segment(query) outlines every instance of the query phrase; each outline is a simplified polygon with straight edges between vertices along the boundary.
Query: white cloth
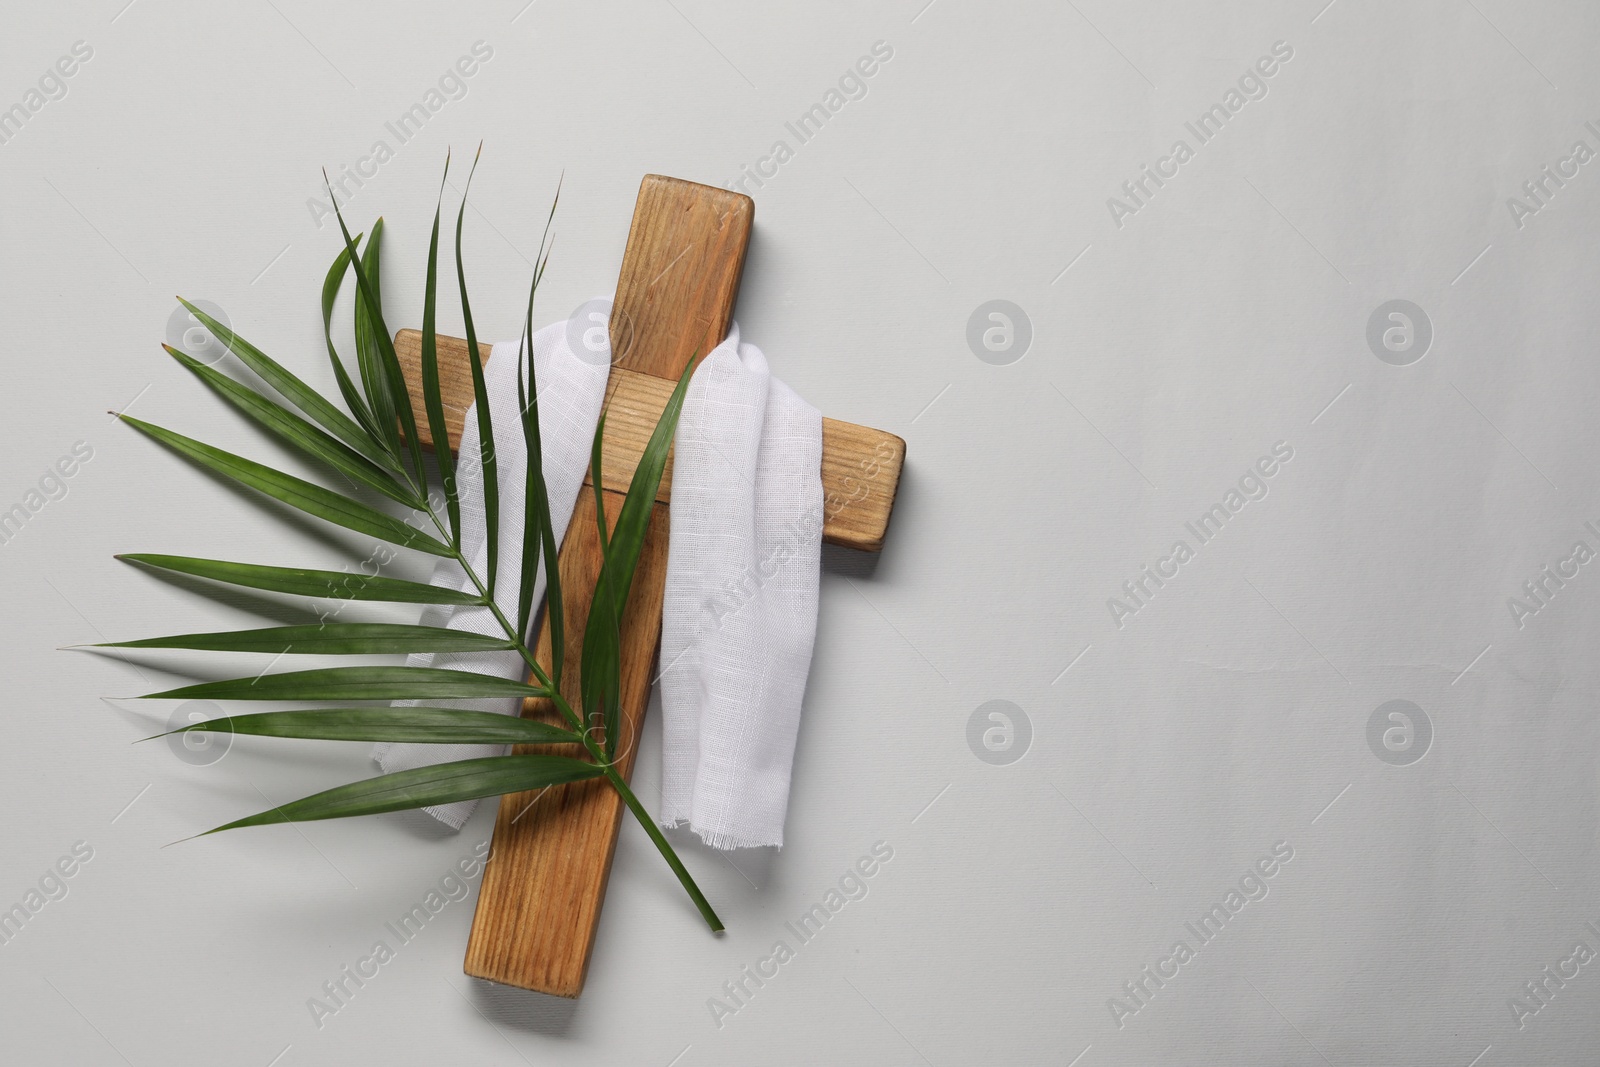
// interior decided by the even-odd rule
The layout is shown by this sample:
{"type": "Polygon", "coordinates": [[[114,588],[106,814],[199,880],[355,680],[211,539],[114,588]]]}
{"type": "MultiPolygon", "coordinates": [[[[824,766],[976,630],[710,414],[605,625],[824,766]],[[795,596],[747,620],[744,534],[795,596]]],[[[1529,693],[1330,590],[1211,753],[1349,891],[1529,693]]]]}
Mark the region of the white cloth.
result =
{"type": "Polygon", "coordinates": [[[736,323],[725,341],[707,357],[692,379],[675,439],[670,540],[662,633],[663,772],[661,821],[668,826],[684,822],[716,849],[782,845],[794,750],[817,622],[823,508],[820,413],[770,373],[763,353],[753,345],[741,344],[736,323]]]}
{"type": "MultiPolygon", "coordinates": [[[[736,323],[725,341],[704,359],[691,381],[674,443],[671,531],[662,634],[664,764],[661,822],[686,824],[717,849],[781,845],[795,741],[815,636],[822,527],[821,415],[770,373],[761,350],[740,342],[736,323]]],[[[534,334],[546,479],[554,528],[564,535],[582,485],[609,370],[609,351],[573,353],[571,323],[557,323],[534,334]]],[[[501,569],[495,599],[509,615],[514,613],[519,578],[515,564],[522,541],[524,454],[515,402],[519,343],[497,344],[485,369],[499,461],[501,569]]],[[[459,457],[464,547],[483,575],[487,549],[475,413],[468,412],[459,457]]],[[[501,753],[504,746],[379,744],[372,755],[385,772],[501,753]]],[[[511,678],[521,677],[525,666],[515,653],[411,655],[411,666],[448,666],[511,678]]],[[[501,632],[487,608],[429,609],[428,622],[481,633],[501,632]]],[[[477,805],[471,801],[425,809],[440,822],[459,830],[477,805]]],[[[471,583],[452,561],[440,561],[432,583],[463,589],[471,583]]],[[[516,714],[516,699],[453,701],[451,705],[516,714]]],[[[542,569],[534,590],[536,605],[544,596],[542,569]]]]}

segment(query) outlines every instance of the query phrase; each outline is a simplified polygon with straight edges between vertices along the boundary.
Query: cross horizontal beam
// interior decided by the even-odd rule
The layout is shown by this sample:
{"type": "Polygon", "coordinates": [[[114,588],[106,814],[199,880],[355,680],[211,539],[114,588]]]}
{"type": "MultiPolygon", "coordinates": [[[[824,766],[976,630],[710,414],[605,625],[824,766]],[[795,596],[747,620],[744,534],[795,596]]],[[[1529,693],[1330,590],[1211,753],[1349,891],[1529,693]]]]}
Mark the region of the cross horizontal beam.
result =
{"type": "MultiPolygon", "coordinates": [[[[886,535],[905,454],[905,441],[892,433],[824,417],[822,435],[822,474],[825,520],[822,536],[825,542],[861,551],[880,551],[886,535]]],[[[645,447],[675,384],[668,379],[620,367],[613,367],[607,389],[607,434],[603,444],[604,488],[625,493],[645,447]]],[[[441,396],[451,449],[458,447],[465,417],[474,398],[466,339],[440,336],[437,347],[441,396]]],[[[407,328],[396,333],[395,346],[416,411],[424,410],[420,370],[421,333],[407,328]]],[[[656,499],[663,503],[670,500],[672,465],[670,459],[656,499]]],[[[426,424],[417,427],[424,446],[434,447],[426,424]]],[[[493,346],[480,342],[480,355],[486,362],[493,346]]]]}

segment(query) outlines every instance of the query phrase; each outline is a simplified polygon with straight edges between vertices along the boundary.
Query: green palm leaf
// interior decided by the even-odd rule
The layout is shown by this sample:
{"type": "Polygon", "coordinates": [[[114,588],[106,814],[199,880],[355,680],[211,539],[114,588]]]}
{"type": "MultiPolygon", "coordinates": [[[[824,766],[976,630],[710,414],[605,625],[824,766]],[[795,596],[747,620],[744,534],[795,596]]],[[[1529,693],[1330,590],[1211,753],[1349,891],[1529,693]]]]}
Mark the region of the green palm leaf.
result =
{"type": "MultiPolygon", "coordinates": [[[[360,392],[356,389],[337,351],[331,336],[331,324],[334,305],[352,257],[348,249],[341,249],[326,275],[322,290],[321,303],[326,347],[340,391],[352,414],[374,440],[381,439],[376,423],[360,392]]],[[[357,234],[354,241],[359,244],[364,234],[357,234]]]]}
{"type": "Polygon", "coordinates": [[[358,816],[437,805],[585,780],[603,773],[597,765],[568,757],[544,755],[512,755],[459,761],[393,773],[335,788],[217,827],[207,834],[242,827],[358,816]]]}
{"type": "MultiPolygon", "coordinates": [[[[481,142],[465,187],[456,225],[455,248],[457,274],[469,356],[472,373],[482,472],[481,489],[485,516],[487,562],[485,585],[492,595],[496,588],[499,524],[497,468],[492,420],[483,366],[469,300],[462,253],[462,237],[467,197],[482,148],[481,142]]],[[[439,438],[435,437],[435,448],[440,447],[439,438]]]]}
{"type": "Polygon", "coordinates": [[[544,689],[503,678],[466,671],[435,668],[395,666],[360,666],[316,669],[202,683],[145,695],[140,699],[339,700],[391,700],[441,698],[547,697],[544,689]]]}
{"type": "MultiPolygon", "coordinates": [[[[431,235],[426,272],[426,283],[421,344],[421,370],[425,407],[435,457],[445,494],[452,544],[459,548],[461,536],[461,513],[441,394],[438,371],[436,317],[436,289],[439,230],[444,179],[442,179],[431,235]]],[[[449,157],[447,152],[444,177],[448,176],[449,157]]]]}
{"type": "Polygon", "coordinates": [[[549,218],[536,262],[523,329],[526,366],[517,368],[523,400],[519,421],[528,460],[526,529],[513,620],[496,605],[499,503],[493,424],[462,258],[466,192],[458,212],[455,237],[456,269],[468,342],[484,478],[481,491],[488,530],[487,584],[460,551],[458,457],[450,456],[438,375],[436,292],[442,183],[430,240],[423,315],[422,392],[427,426],[435,440],[448,515],[432,506],[415,413],[381,307],[381,217],[361,250],[334,202],[344,246],[322,280],[321,302],[326,350],[349,414],[220,323],[186,302],[191,313],[288,404],[175,353],[188,369],[270,432],[348,478],[425,512],[443,541],[371,506],[156,425],[124,416],[128,424],[215,473],[336,525],[460,562],[477,593],[362,573],[277,567],[168,555],[134,554],[117,557],[161,570],[270,592],[330,599],[488,606],[507,632],[503,640],[416,624],[338,623],[177,635],[116,644],[112,647],[342,655],[514,650],[531,666],[539,685],[458,670],[401,666],[351,666],[279,673],[207,682],[150,694],[149,698],[358,702],[540,697],[551,699],[569,727],[449,707],[341,707],[230,716],[185,729],[315,739],[582,746],[589,760],[543,755],[494,757],[421,768],[334,788],[216,829],[359,815],[455,802],[603,776],[640,823],[714,932],[724,927],[614,763],[620,715],[620,617],[631,586],[690,373],[686,368],[634,476],[612,531],[608,531],[601,465],[604,417],[591,448],[602,565],[584,642],[581,714],[560,695],[559,678],[565,658],[559,561],[543,472],[536,369],[532,356],[532,302],[549,260],[549,218]],[[546,677],[526,639],[539,556],[546,568],[555,678],[546,677]],[[356,274],[355,327],[360,389],[332,343],[332,314],[347,271],[356,274]],[[584,729],[593,713],[605,718],[603,748],[584,729]]]}
{"type": "Polygon", "coordinates": [[[492,712],[432,707],[354,707],[258,713],[223,717],[187,726],[169,733],[210,732],[305,739],[456,744],[579,744],[582,738],[571,731],[540,721],[492,712]]]}
{"type": "Polygon", "coordinates": [[[592,712],[598,707],[604,716],[608,756],[613,755],[620,724],[620,680],[620,651],[619,626],[652,512],[694,364],[692,358],[668,401],[637,466],[607,547],[585,630],[581,669],[585,710],[592,712]]]}
{"type": "Polygon", "coordinates": [[[603,443],[607,411],[602,409],[591,445],[591,473],[593,496],[596,512],[597,533],[602,552],[602,559],[609,550],[609,528],[606,520],[603,485],[603,443]]]}
{"type": "Polygon", "coordinates": [[[170,346],[162,345],[168,353],[234,406],[275,435],[304,453],[329,465],[351,480],[362,483],[399,502],[412,507],[420,507],[421,503],[410,489],[399,484],[390,474],[306,420],[244,385],[170,346]]]}
{"type": "Polygon", "coordinates": [[[692,359],[668,401],[636,468],[612,534],[604,568],[610,593],[619,616],[628,594],[647,530],[694,364],[692,359]]]}
{"type": "MultiPolygon", "coordinates": [[[[376,250],[383,222],[379,218],[368,244],[370,268],[356,271],[359,287],[357,309],[359,317],[364,306],[367,319],[367,333],[377,355],[377,365],[373,369],[373,382],[386,384],[391,407],[399,419],[399,427],[408,444],[419,489],[425,489],[426,479],[415,415],[389,330],[383,317],[381,306],[379,258],[376,250]]],[[[347,249],[355,256],[355,247],[329,184],[329,193],[347,249]]],[[[386,425],[386,430],[394,425],[392,419],[386,425]]]]}
{"type": "Polygon", "coordinates": [[[548,491],[543,472],[542,449],[532,325],[533,302],[549,258],[548,242],[550,225],[559,201],[559,184],[541,241],[525,316],[524,349],[527,380],[525,393],[519,364],[519,403],[525,447],[527,452],[525,493],[524,552],[518,603],[518,633],[526,635],[532,611],[532,596],[539,556],[543,556],[547,584],[545,615],[551,638],[552,660],[551,679],[558,690],[564,664],[564,614],[556,536],[550,514],[548,491]]]}
{"type": "Polygon", "coordinates": [[[179,297],[179,301],[222,343],[252,371],[297,408],[352,448],[379,464],[393,469],[394,460],[387,457],[365,430],[303,381],[241,337],[194,305],[179,297]]]}
{"type": "MultiPolygon", "coordinates": [[[[620,619],[606,586],[608,579],[603,566],[585,629],[580,681],[582,703],[589,721],[598,714],[603,726],[607,759],[613,759],[620,730],[620,619]]],[[[598,535],[603,560],[609,553],[609,534],[604,508],[603,447],[605,415],[602,411],[591,446],[591,473],[598,535]]]]}
{"type": "MultiPolygon", "coordinates": [[[[531,316],[534,294],[531,289],[518,370],[518,394],[519,416],[527,457],[525,466],[523,547],[517,603],[516,625],[519,633],[526,634],[532,606],[532,597],[544,535],[550,524],[547,500],[541,500],[542,460],[537,401],[537,385],[532,343],[531,316]],[[529,398],[530,385],[534,396],[529,398]]],[[[555,660],[553,678],[560,679],[560,645],[555,641],[561,625],[554,612],[557,599],[547,614],[551,627],[555,660]]]]}
{"type": "Polygon", "coordinates": [[[452,548],[398,519],[322,487],[130,416],[119,415],[123,421],[209,469],[326,521],[394,543],[442,556],[452,555],[452,548]]]}
{"type": "Polygon", "coordinates": [[[91,647],[141,648],[328,655],[405,654],[416,652],[442,652],[455,653],[511,650],[516,647],[513,641],[459,630],[418,625],[381,623],[320,623],[182,635],[100,644],[91,647]]]}
{"type": "Polygon", "coordinates": [[[286,568],[163,554],[128,553],[116,555],[117,559],[239,586],[287,594],[330,599],[460,605],[476,605],[484,603],[478,595],[453,589],[380,576],[337,571],[286,568]]]}
{"type": "Polygon", "coordinates": [[[364,251],[357,254],[354,241],[347,238],[346,252],[358,266],[355,272],[357,284],[353,315],[358,369],[381,443],[398,459],[400,455],[400,442],[392,392],[378,349],[371,313],[363,295],[369,283],[374,299],[381,301],[381,238],[384,231],[384,220],[380,217],[375,223],[364,251]]]}

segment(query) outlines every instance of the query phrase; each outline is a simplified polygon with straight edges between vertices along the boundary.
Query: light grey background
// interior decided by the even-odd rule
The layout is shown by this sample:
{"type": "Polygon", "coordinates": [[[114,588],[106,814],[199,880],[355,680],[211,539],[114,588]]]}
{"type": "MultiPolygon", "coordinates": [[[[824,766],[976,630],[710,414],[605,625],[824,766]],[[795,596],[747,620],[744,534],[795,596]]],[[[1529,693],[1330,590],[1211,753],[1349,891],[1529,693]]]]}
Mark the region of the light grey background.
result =
{"type": "MultiPolygon", "coordinates": [[[[293,1065],[359,1061],[666,1064],[1577,1064],[1594,1058],[1600,964],[1591,961],[1538,1004],[1523,987],[1585,944],[1597,950],[1595,563],[1519,625],[1507,601],[1581,540],[1600,550],[1595,410],[1600,161],[1587,164],[1520,220],[1507,201],[1582,142],[1600,151],[1600,10],[1578,2],[1496,0],[813,4],[500,2],[355,8],[293,0],[104,3],[5,5],[0,107],[10,107],[79,40],[94,54],[0,151],[0,312],[7,354],[0,511],[19,501],[80,440],[94,455],[0,552],[7,590],[0,907],[19,901],[80,840],[94,856],[0,953],[0,1039],[7,1062],[293,1065]],[[636,826],[624,826],[587,992],[576,1005],[480,985],[460,973],[472,899],[452,904],[320,1027],[306,1003],[489,833],[489,804],[458,837],[425,836],[400,817],[275,829],[160,847],[221,820],[371,772],[364,746],[242,742],[207,767],[132,741],[161,727],[172,707],[105,700],[178,684],[189,663],[143,656],[137,667],[57,646],[265,622],[257,601],[208,601],[114,562],[113,551],[162,551],[330,567],[364,558],[361,539],[288,526],[109,419],[116,408],[290,464],[159,352],[173,293],[216,301],[249,338],[327,388],[315,297],[337,238],[310,210],[321,167],[355,163],[381,138],[396,152],[347,204],[358,228],[386,216],[390,321],[419,324],[427,223],[446,146],[461,160],[486,140],[466,241],[482,335],[514,332],[540,223],[559,175],[566,179],[541,323],[612,287],[639,178],[651,170],[721,185],[785,139],[794,154],[762,187],[738,319],[782,376],[826,413],[903,434],[910,456],[887,549],[876,563],[830,553],[785,849],[776,856],[685,854],[730,929],[713,940],[636,826]],[[1119,628],[1108,605],[1280,441],[1294,457],[1119,628]],[[1294,858],[1133,1015],[1125,990],[1280,841],[1294,858]],[[1434,335],[1423,359],[1395,367],[1368,348],[1368,317],[1397,298],[1421,307],[1434,335]],[[1388,700],[1411,700],[1432,722],[1431,750],[1402,766],[1368,748],[1368,718],[1388,700]],[[995,298],[1024,309],[1032,347],[1008,366],[979,359],[967,344],[969,316],[995,298]],[[808,945],[785,931],[880,840],[894,856],[808,945]],[[880,40],[894,56],[803,146],[785,129],[880,40]],[[480,40],[494,55],[404,146],[386,128],[480,40]],[[1294,53],[1208,144],[1186,130],[1278,42],[1294,53]],[[1032,736],[1021,760],[996,761],[968,720],[994,699],[1020,707],[1032,736]],[[1182,137],[1195,155],[1119,227],[1107,202],[1182,137]],[[719,1026],[708,1003],[782,937],[797,955],[719,1026]]],[[[650,730],[636,781],[653,807],[660,735],[650,730]]]]}

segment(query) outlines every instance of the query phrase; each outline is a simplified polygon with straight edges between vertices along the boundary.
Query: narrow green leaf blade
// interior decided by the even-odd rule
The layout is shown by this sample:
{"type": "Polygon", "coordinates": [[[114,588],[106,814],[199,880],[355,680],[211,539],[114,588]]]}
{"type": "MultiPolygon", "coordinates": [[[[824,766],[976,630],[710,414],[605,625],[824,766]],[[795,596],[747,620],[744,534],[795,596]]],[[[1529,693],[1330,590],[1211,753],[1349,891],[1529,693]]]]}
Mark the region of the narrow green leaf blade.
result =
{"type": "Polygon", "coordinates": [[[402,771],[331,789],[216,828],[208,833],[244,827],[348,817],[439,805],[584,780],[603,773],[599,766],[572,758],[547,755],[516,755],[473,759],[402,771]]]}
{"type": "Polygon", "coordinates": [[[398,426],[390,382],[380,355],[368,293],[373,302],[381,300],[381,287],[377,284],[381,273],[381,240],[385,221],[380,217],[375,223],[364,251],[357,257],[354,242],[344,230],[347,252],[359,266],[354,272],[358,283],[353,314],[358,367],[369,406],[384,446],[398,460],[400,453],[398,426]]]}
{"type": "Polygon", "coordinates": [[[169,733],[210,732],[303,739],[454,744],[580,744],[582,738],[568,730],[540,721],[492,712],[448,708],[392,706],[314,709],[227,716],[188,726],[169,733]]]}
{"type": "Polygon", "coordinates": [[[398,519],[322,487],[130,416],[120,415],[123,421],[205,467],[296,508],[335,524],[397,544],[441,556],[452,555],[450,547],[398,519]]]}
{"type": "MultiPolygon", "coordinates": [[[[587,722],[598,716],[603,729],[607,759],[614,760],[620,728],[620,622],[607,588],[608,579],[602,566],[600,586],[593,599],[585,629],[580,681],[581,696],[587,722]]],[[[598,536],[603,558],[609,554],[609,536],[604,504],[603,451],[605,415],[602,411],[591,446],[591,472],[598,536]]]]}
{"type": "Polygon", "coordinates": [[[460,630],[409,624],[371,623],[320,623],[181,635],[101,644],[92,647],[163,649],[329,655],[406,654],[417,652],[483,652],[515,649],[515,644],[506,638],[497,638],[460,630]]]}
{"type": "Polygon", "coordinates": [[[525,538],[518,608],[519,633],[526,634],[532,611],[532,593],[539,556],[543,557],[546,580],[545,615],[551,640],[551,680],[559,691],[565,657],[564,611],[555,531],[551,520],[547,485],[543,474],[542,447],[538,402],[538,387],[533,346],[532,312],[537,290],[549,257],[548,245],[550,228],[559,200],[559,185],[542,238],[526,311],[523,342],[528,389],[525,396],[519,367],[519,397],[524,441],[527,455],[525,495],[525,538]]]}
{"type": "Polygon", "coordinates": [[[473,381],[482,475],[482,491],[486,528],[486,584],[492,595],[496,587],[498,559],[499,505],[495,440],[483,366],[469,300],[462,253],[462,237],[467,198],[482,147],[480,143],[463,195],[456,226],[455,249],[457,276],[473,381]]]}
{"type": "MultiPolygon", "coordinates": [[[[556,534],[551,517],[548,491],[542,468],[541,432],[538,417],[538,402],[535,396],[529,403],[530,416],[524,427],[529,453],[527,494],[528,500],[529,522],[537,521],[538,546],[530,548],[524,563],[526,602],[521,611],[522,632],[526,633],[532,607],[533,570],[542,556],[546,580],[545,612],[551,638],[552,660],[552,679],[558,687],[565,660],[565,618],[556,534]]],[[[533,370],[530,356],[530,376],[533,370]]]]}
{"type": "Polygon", "coordinates": [[[222,343],[250,369],[293,405],[348,445],[380,465],[392,466],[393,460],[387,459],[366,431],[298,377],[199,308],[180,297],[179,301],[222,343]]]}
{"type": "Polygon", "coordinates": [[[613,600],[615,613],[620,617],[640,554],[695,362],[692,358],[669,399],[636,468],[614,529],[602,573],[606,588],[613,600]]]}
{"type": "Polygon", "coordinates": [[[692,359],[674,390],[643,453],[618,516],[597,581],[584,636],[580,681],[586,713],[599,713],[605,723],[607,756],[613,757],[620,726],[620,621],[649,523],[693,367],[692,359]]]}
{"type": "Polygon", "coordinates": [[[581,666],[580,685],[586,725],[602,725],[604,733],[604,747],[608,759],[614,759],[620,731],[620,638],[619,621],[612,601],[602,586],[605,580],[602,574],[601,587],[597,588],[585,629],[581,666]]]}
{"type": "Polygon", "coordinates": [[[603,442],[607,411],[603,410],[599,418],[591,447],[591,475],[598,536],[602,551],[602,559],[609,550],[609,531],[605,512],[603,482],[603,442]]]}
{"type": "Polygon", "coordinates": [[[555,209],[562,201],[562,181],[555,183],[555,197],[550,198],[550,212],[544,219],[544,232],[539,239],[539,269],[533,276],[533,288],[528,295],[528,381],[533,392],[533,440],[539,447],[539,462],[529,464],[535,475],[533,488],[538,494],[539,536],[544,564],[544,604],[550,620],[550,657],[554,668],[552,679],[559,689],[562,682],[562,666],[566,659],[566,611],[562,607],[562,562],[555,543],[555,525],[550,520],[550,491],[544,480],[544,454],[539,426],[539,402],[538,385],[533,380],[533,299],[544,277],[544,269],[550,266],[550,224],[555,221],[555,209]]]}
{"type": "MultiPolygon", "coordinates": [[[[341,249],[325,277],[321,297],[321,304],[324,327],[325,343],[337,383],[349,409],[355,418],[376,442],[380,438],[370,410],[360,392],[356,389],[334,344],[331,334],[331,324],[334,305],[352,257],[348,249],[341,249]]],[[[364,235],[358,233],[354,240],[358,245],[364,235]]]]}
{"type": "MultiPolygon", "coordinates": [[[[445,495],[452,544],[459,549],[461,534],[461,516],[452,455],[449,445],[438,372],[436,316],[437,263],[443,186],[443,178],[432,227],[426,271],[426,284],[421,345],[421,370],[425,409],[431,437],[434,443],[434,454],[445,495]]],[[[447,154],[445,177],[448,173],[449,158],[447,154]]]]}
{"type": "MultiPolygon", "coordinates": [[[[527,635],[541,542],[541,526],[548,522],[548,510],[539,506],[538,486],[542,481],[542,452],[538,421],[536,372],[532,344],[531,316],[533,295],[531,289],[518,369],[518,395],[519,417],[526,454],[525,472],[523,542],[517,602],[517,630],[520,635],[527,635]]],[[[558,654],[556,670],[560,667],[558,654]]]]}
{"type": "Polygon", "coordinates": [[[398,666],[356,666],[317,669],[207,682],[144,695],[143,699],[325,700],[400,700],[441,698],[539,697],[548,695],[544,689],[508,679],[461,670],[398,666]]]}
{"type": "Polygon", "coordinates": [[[456,605],[478,605],[483,600],[474,593],[382,576],[339,571],[287,568],[164,554],[126,553],[115,558],[155,568],[245,587],[293,595],[330,599],[456,605]]]}
{"type": "Polygon", "coordinates": [[[174,348],[164,345],[166,351],[231,404],[279,438],[304,453],[330,466],[353,481],[361,483],[401,503],[414,507],[421,505],[410,490],[396,482],[390,474],[303,418],[241,383],[174,348]]]}
{"type": "MultiPolygon", "coordinates": [[[[399,419],[399,429],[406,439],[418,487],[425,492],[426,480],[424,464],[414,411],[392,340],[381,310],[380,257],[374,252],[371,257],[370,272],[365,269],[356,272],[359,284],[358,312],[364,305],[370,341],[375,347],[379,365],[374,368],[375,380],[386,382],[391,406],[399,419]]],[[[329,192],[341,230],[352,253],[354,246],[330,185],[329,192]]],[[[379,218],[369,244],[369,253],[377,247],[382,225],[379,218]]]]}

